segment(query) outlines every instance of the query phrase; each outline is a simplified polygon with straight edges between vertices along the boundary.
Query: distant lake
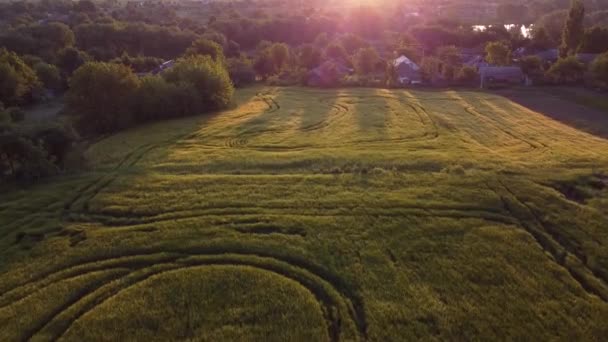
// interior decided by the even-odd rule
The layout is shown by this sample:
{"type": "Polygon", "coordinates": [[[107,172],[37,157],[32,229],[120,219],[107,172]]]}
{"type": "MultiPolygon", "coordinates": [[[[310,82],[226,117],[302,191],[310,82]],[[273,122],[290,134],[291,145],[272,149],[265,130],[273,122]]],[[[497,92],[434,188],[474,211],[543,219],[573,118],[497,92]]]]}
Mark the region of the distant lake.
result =
{"type": "MultiPolygon", "coordinates": [[[[529,38],[531,35],[531,31],[533,26],[532,24],[527,26],[526,25],[512,24],[507,24],[503,26],[508,30],[512,29],[511,28],[520,26],[522,35],[526,38],[529,38]]],[[[472,26],[475,31],[485,31],[487,28],[493,26],[491,25],[474,25],[472,26]]]]}

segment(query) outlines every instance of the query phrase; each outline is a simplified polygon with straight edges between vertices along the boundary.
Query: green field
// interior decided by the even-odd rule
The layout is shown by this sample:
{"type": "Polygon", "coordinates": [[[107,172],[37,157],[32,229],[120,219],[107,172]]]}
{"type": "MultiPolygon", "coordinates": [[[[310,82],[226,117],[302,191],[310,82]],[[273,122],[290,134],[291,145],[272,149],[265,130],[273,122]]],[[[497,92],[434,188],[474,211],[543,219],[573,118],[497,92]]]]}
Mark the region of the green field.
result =
{"type": "Polygon", "coordinates": [[[531,90],[527,98],[549,107],[547,112],[517,102],[517,96],[469,91],[440,91],[361,89],[251,88],[238,91],[235,108],[221,113],[152,124],[105,138],[88,149],[89,171],[63,176],[28,188],[3,191],[0,202],[0,341],[261,340],[265,341],[513,340],[604,340],[608,334],[608,144],[605,121],[584,124],[585,109],[569,101],[531,90]],[[549,114],[554,108],[563,112],[558,118],[549,114]]]}

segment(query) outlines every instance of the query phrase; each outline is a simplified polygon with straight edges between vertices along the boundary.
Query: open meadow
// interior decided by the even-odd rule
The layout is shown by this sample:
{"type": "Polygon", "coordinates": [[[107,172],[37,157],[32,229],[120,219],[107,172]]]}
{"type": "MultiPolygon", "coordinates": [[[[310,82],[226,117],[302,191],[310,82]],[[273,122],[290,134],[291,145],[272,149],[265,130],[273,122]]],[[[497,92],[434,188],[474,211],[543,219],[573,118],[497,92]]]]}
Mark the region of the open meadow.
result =
{"type": "Polygon", "coordinates": [[[59,177],[25,188],[13,188],[0,193],[0,341],[264,340],[269,341],[526,340],[602,340],[608,336],[608,114],[537,90],[525,96],[530,103],[520,102],[519,89],[497,93],[458,90],[330,89],[256,87],[237,90],[234,108],[220,113],[156,123],[112,135],[92,145],[87,151],[88,171],[59,177]],[[594,114],[593,125],[584,120],[594,114]]]}

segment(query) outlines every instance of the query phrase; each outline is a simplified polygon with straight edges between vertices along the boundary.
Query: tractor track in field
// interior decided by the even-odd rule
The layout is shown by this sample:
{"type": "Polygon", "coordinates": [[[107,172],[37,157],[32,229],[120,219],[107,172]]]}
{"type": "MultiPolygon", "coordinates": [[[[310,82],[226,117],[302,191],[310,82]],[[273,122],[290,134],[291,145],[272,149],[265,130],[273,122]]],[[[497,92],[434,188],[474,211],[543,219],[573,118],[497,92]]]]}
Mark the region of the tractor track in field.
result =
{"type": "Polygon", "coordinates": [[[572,249],[557,232],[550,228],[535,209],[531,207],[518,197],[512,189],[499,179],[498,182],[502,191],[496,189],[486,182],[486,186],[491,190],[495,192],[502,202],[506,210],[518,221],[518,225],[530,234],[534,239],[542,250],[551,255],[552,260],[567,271],[576,282],[588,293],[596,296],[605,302],[608,302],[608,280],[604,277],[591,269],[585,264],[586,257],[578,251],[572,249]],[[576,265],[572,265],[568,258],[576,263],[576,265]],[[523,212],[526,217],[521,217],[523,212]]]}
{"type": "Polygon", "coordinates": [[[22,332],[21,340],[29,340],[44,332],[53,342],[61,338],[77,320],[120,293],[152,277],[171,272],[192,268],[215,265],[240,267],[245,266],[272,273],[291,280],[308,290],[322,308],[324,319],[327,323],[328,335],[331,341],[342,341],[342,328],[348,320],[357,331],[359,340],[367,340],[367,321],[361,297],[352,290],[340,278],[321,267],[302,259],[298,258],[214,247],[206,249],[189,249],[168,251],[162,250],[135,251],[123,256],[91,258],[80,263],[55,268],[7,290],[0,297],[1,309],[27,299],[35,293],[42,292],[53,284],[106,270],[121,271],[107,275],[102,281],[85,285],[77,295],[58,307],[27,330],[22,332]]]}

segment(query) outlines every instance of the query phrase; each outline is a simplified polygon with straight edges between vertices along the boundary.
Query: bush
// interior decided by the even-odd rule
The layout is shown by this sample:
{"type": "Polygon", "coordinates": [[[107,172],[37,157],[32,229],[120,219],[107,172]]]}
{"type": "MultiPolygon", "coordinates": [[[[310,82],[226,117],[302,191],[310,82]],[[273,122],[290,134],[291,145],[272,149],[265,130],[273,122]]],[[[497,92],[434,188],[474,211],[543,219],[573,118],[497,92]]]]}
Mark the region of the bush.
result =
{"type": "Polygon", "coordinates": [[[130,126],[132,119],[132,110],[133,100],[139,85],[139,80],[129,67],[119,64],[96,62],[89,62],[76,70],[69,83],[70,89],[67,95],[67,106],[69,112],[80,115],[80,128],[89,133],[109,133],[130,126]]]}
{"type": "Polygon", "coordinates": [[[574,84],[579,83],[583,81],[584,75],[586,68],[584,64],[577,60],[576,56],[571,56],[564,58],[560,58],[557,62],[553,64],[547,72],[547,76],[555,83],[562,84],[574,84]]]}
{"type": "Polygon", "coordinates": [[[60,88],[62,82],[60,72],[58,68],[53,65],[44,62],[40,62],[34,65],[34,69],[38,78],[42,83],[45,88],[51,90],[56,90],[60,88]]]}
{"type": "Polygon", "coordinates": [[[479,81],[479,74],[477,70],[473,67],[468,66],[464,66],[458,70],[456,77],[456,81],[461,84],[464,85],[470,86],[475,84],[475,83],[479,81]]]}
{"type": "Polygon", "coordinates": [[[254,69],[252,63],[248,59],[244,58],[234,58],[228,60],[227,65],[229,74],[232,81],[234,85],[238,87],[250,84],[254,82],[256,77],[254,69]]]}
{"type": "Polygon", "coordinates": [[[211,40],[202,38],[195,41],[190,48],[187,49],[185,55],[190,57],[197,55],[210,56],[214,61],[223,63],[225,58],[224,59],[223,48],[219,44],[211,40]]]}
{"type": "Polygon", "coordinates": [[[0,101],[6,104],[17,104],[23,102],[32,92],[40,84],[35,72],[13,52],[10,52],[5,49],[0,49],[0,101]]]}
{"type": "Polygon", "coordinates": [[[163,77],[170,83],[179,84],[183,83],[192,85],[198,96],[203,111],[215,110],[227,107],[231,101],[234,92],[234,88],[227,71],[223,63],[215,60],[208,56],[202,56],[198,55],[178,60],[174,66],[163,73],[163,77]]]}
{"type": "Polygon", "coordinates": [[[608,52],[607,52],[597,57],[595,61],[591,64],[590,69],[592,75],[595,80],[601,83],[604,87],[608,87],[608,52]]]}

